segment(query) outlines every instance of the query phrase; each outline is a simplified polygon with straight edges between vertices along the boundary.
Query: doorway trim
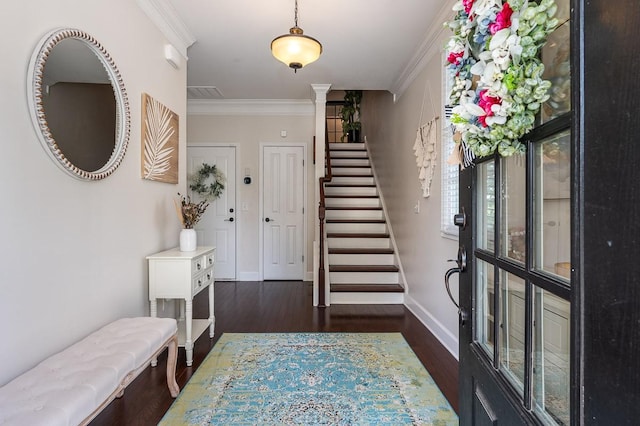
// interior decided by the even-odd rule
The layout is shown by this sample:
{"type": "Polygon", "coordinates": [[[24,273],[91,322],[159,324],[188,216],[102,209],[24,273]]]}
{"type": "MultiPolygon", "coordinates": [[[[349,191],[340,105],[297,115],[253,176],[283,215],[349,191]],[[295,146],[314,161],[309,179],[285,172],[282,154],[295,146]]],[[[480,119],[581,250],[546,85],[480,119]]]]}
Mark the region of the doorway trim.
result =
{"type": "Polygon", "coordinates": [[[303,263],[303,280],[307,280],[309,274],[307,270],[307,265],[310,260],[307,254],[308,234],[308,218],[310,213],[308,203],[308,192],[307,188],[308,180],[308,169],[307,144],[303,142],[286,143],[264,142],[259,142],[259,174],[260,178],[259,195],[259,256],[259,280],[264,280],[264,207],[263,201],[264,195],[264,182],[263,178],[264,166],[264,147],[302,147],[303,153],[303,206],[304,210],[303,219],[303,253],[304,258],[303,263]]]}
{"type": "MultiPolygon", "coordinates": [[[[236,212],[240,214],[240,210],[238,209],[239,195],[238,191],[240,179],[242,178],[241,173],[238,166],[241,155],[241,145],[237,143],[197,142],[188,143],[186,148],[192,147],[202,148],[206,147],[219,148],[224,148],[226,147],[235,149],[235,188],[236,212]]],[[[236,239],[235,250],[235,274],[236,280],[239,280],[239,270],[238,251],[239,241],[238,236],[241,234],[240,229],[242,225],[242,221],[240,219],[238,214],[236,214],[236,226],[235,235],[236,239]]],[[[188,174],[186,177],[185,186],[186,190],[189,190],[188,174]]],[[[187,156],[187,151],[185,148],[185,153],[184,157],[186,162],[187,156]]],[[[186,168],[187,164],[185,163],[184,167],[186,168]]]]}

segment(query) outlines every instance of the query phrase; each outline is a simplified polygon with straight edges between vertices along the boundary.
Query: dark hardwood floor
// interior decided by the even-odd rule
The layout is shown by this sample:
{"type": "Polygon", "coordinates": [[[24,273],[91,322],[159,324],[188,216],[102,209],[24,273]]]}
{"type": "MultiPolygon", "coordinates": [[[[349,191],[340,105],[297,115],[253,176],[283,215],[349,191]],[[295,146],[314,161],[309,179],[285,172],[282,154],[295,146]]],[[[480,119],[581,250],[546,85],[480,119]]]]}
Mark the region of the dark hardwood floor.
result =
{"type": "MultiPolygon", "coordinates": [[[[223,332],[400,332],[429,372],[456,411],[458,410],[458,365],[455,359],[408,309],[402,305],[336,305],[323,309],[313,308],[311,282],[215,282],[215,307],[216,325],[214,339],[209,339],[207,331],[195,342],[193,367],[186,367],[184,350],[180,347],[176,376],[181,390],[223,332]]],[[[114,401],[92,422],[91,426],[106,425],[156,425],[173,402],[166,385],[166,350],[155,368],[148,367],[135,381],[128,386],[123,397],[114,401]]],[[[206,290],[194,299],[194,318],[204,318],[208,317],[206,290]]]]}

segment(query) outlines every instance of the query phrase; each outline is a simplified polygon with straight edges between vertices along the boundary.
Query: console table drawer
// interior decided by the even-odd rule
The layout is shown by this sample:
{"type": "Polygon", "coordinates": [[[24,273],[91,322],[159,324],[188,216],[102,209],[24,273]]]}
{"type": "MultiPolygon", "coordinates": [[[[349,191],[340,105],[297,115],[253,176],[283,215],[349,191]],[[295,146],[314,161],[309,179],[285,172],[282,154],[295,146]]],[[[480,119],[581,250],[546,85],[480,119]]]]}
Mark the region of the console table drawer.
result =
{"type": "Polygon", "coordinates": [[[203,273],[196,276],[192,281],[192,291],[193,295],[195,295],[212,283],[213,279],[213,268],[209,268],[203,273]]]}

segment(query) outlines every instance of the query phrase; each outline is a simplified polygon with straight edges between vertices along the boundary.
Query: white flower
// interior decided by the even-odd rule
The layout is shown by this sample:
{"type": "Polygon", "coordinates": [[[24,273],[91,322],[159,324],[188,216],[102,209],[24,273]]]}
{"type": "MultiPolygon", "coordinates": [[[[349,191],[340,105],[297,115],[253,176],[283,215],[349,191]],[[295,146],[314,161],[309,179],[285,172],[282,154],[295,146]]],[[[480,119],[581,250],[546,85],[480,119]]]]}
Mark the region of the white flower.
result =
{"type": "Polygon", "coordinates": [[[499,90],[502,85],[501,82],[504,75],[501,68],[494,62],[489,62],[484,69],[480,80],[483,84],[487,86],[489,90],[496,92],[499,90]]]}
{"type": "Polygon", "coordinates": [[[502,5],[500,0],[480,0],[475,2],[471,10],[471,13],[474,13],[481,17],[490,13],[491,9],[495,9],[500,10],[502,5]]]}
{"type": "Polygon", "coordinates": [[[464,106],[468,113],[474,116],[482,116],[486,115],[486,113],[483,108],[474,103],[469,102],[469,103],[464,104],[464,106]]]}

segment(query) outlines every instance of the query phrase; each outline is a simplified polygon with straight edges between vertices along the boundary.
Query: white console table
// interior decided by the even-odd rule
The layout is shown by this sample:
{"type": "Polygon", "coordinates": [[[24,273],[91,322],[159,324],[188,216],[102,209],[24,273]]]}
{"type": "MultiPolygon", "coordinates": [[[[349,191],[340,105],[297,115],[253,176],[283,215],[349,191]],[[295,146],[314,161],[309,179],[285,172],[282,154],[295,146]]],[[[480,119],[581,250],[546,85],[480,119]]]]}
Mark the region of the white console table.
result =
{"type": "Polygon", "coordinates": [[[149,271],[149,285],[150,317],[157,317],[157,299],[179,299],[185,303],[180,305],[180,312],[178,320],[178,338],[179,346],[184,346],[186,353],[186,365],[191,367],[193,360],[193,349],[194,341],[209,327],[209,338],[214,336],[215,319],[214,314],[214,280],[213,269],[215,247],[198,247],[195,251],[187,252],[182,252],[177,248],[147,256],[149,271]],[[209,319],[193,319],[192,303],[194,296],[207,287],[209,291],[209,319]]]}

